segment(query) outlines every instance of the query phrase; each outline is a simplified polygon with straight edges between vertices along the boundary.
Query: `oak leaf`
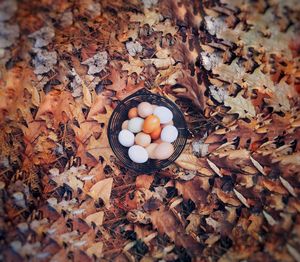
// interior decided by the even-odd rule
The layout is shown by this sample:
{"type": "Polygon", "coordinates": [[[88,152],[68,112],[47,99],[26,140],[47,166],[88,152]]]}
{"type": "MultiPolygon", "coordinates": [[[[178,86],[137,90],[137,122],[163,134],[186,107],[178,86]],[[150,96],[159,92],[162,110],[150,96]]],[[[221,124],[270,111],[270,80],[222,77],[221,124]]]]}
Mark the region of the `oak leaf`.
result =
{"type": "Polygon", "coordinates": [[[227,112],[230,113],[235,114],[235,113],[239,115],[240,118],[248,118],[255,117],[256,115],[255,109],[251,101],[244,98],[240,92],[236,97],[234,97],[228,96],[224,101],[224,105],[230,107],[231,109],[227,112]]]}
{"type": "Polygon", "coordinates": [[[113,183],[113,178],[108,178],[98,182],[90,189],[89,194],[96,202],[100,197],[102,199],[106,207],[108,207],[113,183]]]}

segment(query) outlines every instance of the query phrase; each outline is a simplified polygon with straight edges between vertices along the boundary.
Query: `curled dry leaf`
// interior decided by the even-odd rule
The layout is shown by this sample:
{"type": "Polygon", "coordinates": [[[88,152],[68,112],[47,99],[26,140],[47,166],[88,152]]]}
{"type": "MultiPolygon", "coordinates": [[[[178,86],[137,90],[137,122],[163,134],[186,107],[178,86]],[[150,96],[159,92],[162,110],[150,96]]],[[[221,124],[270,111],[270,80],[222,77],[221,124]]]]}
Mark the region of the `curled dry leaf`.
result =
{"type": "Polygon", "coordinates": [[[287,180],[286,181],[283,177],[279,176],[279,178],[284,187],[287,189],[292,196],[297,197],[297,195],[294,189],[287,180]]]}
{"type": "Polygon", "coordinates": [[[183,153],[176,159],[175,163],[181,167],[188,170],[197,171],[202,174],[208,176],[212,176],[213,174],[210,169],[203,167],[203,162],[195,156],[191,154],[187,153],[183,153]]]}
{"type": "Polygon", "coordinates": [[[247,199],[240,193],[235,189],[233,189],[234,192],[238,199],[248,208],[250,208],[249,204],[247,203],[247,199]]]}
{"type": "Polygon", "coordinates": [[[208,164],[211,168],[218,176],[223,177],[223,176],[220,169],[211,161],[208,159],[207,158],[207,162],[208,164]]]}

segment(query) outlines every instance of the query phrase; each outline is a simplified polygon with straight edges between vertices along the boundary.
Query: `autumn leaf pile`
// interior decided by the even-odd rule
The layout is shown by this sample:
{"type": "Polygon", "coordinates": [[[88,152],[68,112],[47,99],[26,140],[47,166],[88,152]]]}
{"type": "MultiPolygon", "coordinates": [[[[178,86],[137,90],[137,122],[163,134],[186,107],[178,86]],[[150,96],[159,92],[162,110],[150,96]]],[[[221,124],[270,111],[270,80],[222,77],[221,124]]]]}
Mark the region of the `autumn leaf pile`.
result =
{"type": "Polygon", "coordinates": [[[100,0],[60,1],[48,0],[30,1],[1,0],[0,5],[0,241],[0,260],[7,261],[270,261],[300,261],[300,78],[299,62],[300,54],[299,22],[300,5],[298,0],[221,0],[217,1],[159,0],[100,0]],[[156,173],[140,174],[124,168],[111,151],[107,138],[107,126],[110,115],[120,100],[142,88],[163,95],[176,102],[185,115],[190,135],[185,150],[173,165],[156,173]]]}

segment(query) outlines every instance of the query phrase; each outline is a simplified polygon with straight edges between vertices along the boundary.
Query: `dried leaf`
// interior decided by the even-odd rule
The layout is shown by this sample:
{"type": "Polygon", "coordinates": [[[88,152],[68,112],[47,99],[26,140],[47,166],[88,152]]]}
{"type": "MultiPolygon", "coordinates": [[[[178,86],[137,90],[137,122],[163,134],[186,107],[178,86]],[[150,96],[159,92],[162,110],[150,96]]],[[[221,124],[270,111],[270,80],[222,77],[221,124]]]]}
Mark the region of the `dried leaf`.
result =
{"type": "Polygon", "coordinates": [[[93,244],[86,250],[86,252],[91,258],[94,254],[97,258],[100,258],[102,256],[103,244],[102,242],[98,242],[93,244]]]}
{"type": "Polygon", "coordinates": [[[228,110],[228,113],[236,113],[238,114],[240,118],[250,118],[256,116],[255,108],[254,107],[250,101],[244,98],[243,97],[241,93],[240,93],[235,97],[230,97],[232,96],[227,97],[224,101],[224,105],[229,107],[231,108],[229,112],[228,110]]]}
{"type": "Polygon", "coordinates": [[[223,176],[220,169],[211,161],[207,158],[208,159],[206,159],[208,164],[215,173],[221,177],[223,177],[223,176]]]}
{"type": "Polygon", "coordinates": [[[248,203],[246,198],[240,193],[235,189],[233,189],[234,192],[240,201],[248,208],[250,208],[249,204],[248,203]]]}
{"type": "Polygon", "coordinates": [[[92,214],[91,214],[85,218],[85,221],[89,224],[93,223],[97,226],[101,226],[103,222],[104,218],[104,213],[103,211],[99,211],[99,212],[92,214]]]}
{"type": "Polygon", "coordinates": [[[254,158],[253,159],[251,155],[250,158],[250,159],[253,164],[257,169],[259,172],[265,176],[267,175],[264,170],[263,168],[258,161],[257,162],[254,158]]]}
{"type": "Polygon", "coordinates": [[[96,53],[93,57],[92,57],[81,63],[84,65],[88,65],[89,67],[88,74],[92,75],[98,73],[102,71],[105,71],[105,67],[108,61],[108,53],[105,51],[101,52],[96,53]]]}
{"type": "Polygon", "coordinates": [[[297,195],[294,189],[287,180],[286,181],[283,177],[279,176],[279,178],[284,187],[289,191],[292,196],[297,197],[297,195]]]}
{"type": "Polygon", "coordinates": [[[102,199],[105,205],[106,206],[108,207],[109,206],[111,191],[112,190],[113,178],[109,178],[102,180],[97,183],[90,189],[89,194],[91,197],[97,201],[100,197],[102,199]]]}
{"type": "Polygon", "coordinates": [[[273,217],[264,210],[263,209],[263,214],[265,217],[268,223],[272,226],[276,225],[277,223],[276,219],[275,221],[273,217]]]}
{"type": "Polygon", "coordinates": [[[83,101],[86,106],[91,107],[92,103],[92,97],[90,91],[85,84],[83,80],[82,83],[82,85],[83,89],[82,87],[83,95],[83,101]]]}

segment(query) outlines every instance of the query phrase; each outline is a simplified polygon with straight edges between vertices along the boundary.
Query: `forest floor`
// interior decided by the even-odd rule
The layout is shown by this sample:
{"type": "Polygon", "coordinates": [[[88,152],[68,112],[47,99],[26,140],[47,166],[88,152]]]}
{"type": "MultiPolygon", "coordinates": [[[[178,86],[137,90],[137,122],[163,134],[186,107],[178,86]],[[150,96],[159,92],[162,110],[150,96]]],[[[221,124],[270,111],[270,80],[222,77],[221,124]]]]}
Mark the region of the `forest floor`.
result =
{"type": "Polygon", "coordinates": [[[0,261],[242,261],[300,261],[300,74],[299,1],[261,0],[257,1],[245,0],[100,0],[47,0],[31,1],[0,0],[0,240],[0,261]],[[108,120],[118,101],[142,88],[164,96],[178,104],[186,119],[190,133],[185,149],[178,159],[166,169],[148,174],[136,173],[122,166],[110,148],[107,137],[108,120]]]}

